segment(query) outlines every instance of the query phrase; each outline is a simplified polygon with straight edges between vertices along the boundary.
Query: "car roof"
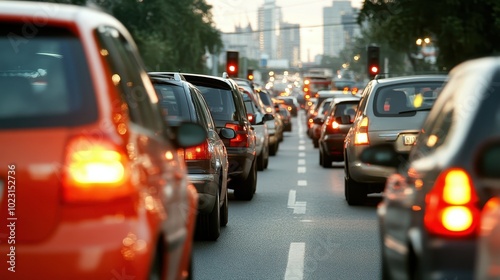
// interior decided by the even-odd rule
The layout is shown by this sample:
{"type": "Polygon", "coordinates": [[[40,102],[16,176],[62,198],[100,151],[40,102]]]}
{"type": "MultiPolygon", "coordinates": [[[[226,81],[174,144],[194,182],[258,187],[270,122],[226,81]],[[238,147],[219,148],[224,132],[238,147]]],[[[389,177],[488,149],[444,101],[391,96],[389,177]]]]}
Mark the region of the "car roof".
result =
{"type": "Polygon", "coordinates": [[[232,80],[221,77],[208,75],[198,74],[186,73],[182,73],[182,75],[185,79],[191,83],[199,86],[203,86],[229,90],[236,89],[238,88],[237,84],[233,81],[232,80]]]}
{"type": "Polygon", "coordinates": [[[25,18],[30,19],[34,17],[42,17],[44,22],[57,22],[61,24],[77,23],[78,29],[91,30],[104,24],[112,24],[113,27],[118,28],[121,33],[128,36],[129,32],[125,28],[122,23],[112,16],[99,9],[68,4],[60,4],[39,2],[17,1],[1,1],[0,17],[7,19],[11,18],[14,19],[25,18]],[[47,16],[43,18],[45,13],[47,16]]]}
{"type": "Polygon", "coordinates": [[[399,83],[409,82],[430,81],[444,81],[446,80],[448,76],[444,74],[428,74],[426,75],[417,75],[403,76],[384,78],[375,78],[374,81],[379,84],[386,84],[399,83]]]}

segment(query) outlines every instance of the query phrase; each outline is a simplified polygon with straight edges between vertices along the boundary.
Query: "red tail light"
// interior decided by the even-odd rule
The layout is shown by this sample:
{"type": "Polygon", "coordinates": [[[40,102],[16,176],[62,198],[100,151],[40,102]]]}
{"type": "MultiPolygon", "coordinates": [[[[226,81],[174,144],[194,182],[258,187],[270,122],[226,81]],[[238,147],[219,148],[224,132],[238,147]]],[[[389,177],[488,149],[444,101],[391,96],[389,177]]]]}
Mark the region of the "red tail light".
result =
{"type": "Polygon", "coordinates": [[[110,141],[104,139],[87,136],[74,137],[69,141],[66,151],[63,178],[63,197],[66,202],[101,201],[110,200],[131,194],[133,191],[129,181],[128,158],[125,152],[110,141]]]}
{"type": "Polygon", "coordinates": [[[456,168],[452,168],[444,171],[438,177],[432,190],[426,197],[426,207],[424,219],[425,227],[431,234],[460,237],[475,234],[477,228],[479,224],[480,215],[480,211],[478,207],[478,198],[472,182],[468,173],[464,170],[456,168]]]}
{"type": "Polygon", "coordinates": [[[208,142],[204,140],[204,143],[194,147],[186,148],[184,154],[184,159],[187,160],[202,160],[209,159],[210,157],[208,147],[208,142]]]}
{"type": "Polygon", "coordinates": [[[358,128],[355,134],[355,138],[354,143],[356,145],[364,145],[369,144],[368,133],[368,121],[369,123],[368,117],[364,117],[361,121],[358,126],[358,128]]]}
{"type": "Polygon", "coordinates": [[[230,139],[230,147],[249,147],[248,134],[245,127],[237,124],[228,123],[224,126],[227,128],[232,128],[236,133],[236,137],[232,139],[230,139]]]}
{"type": "Polygon", "coordinates": [[[332,117],[328,117],[330,118],[327,118],[326,127],[328,130],[334,130],[332,131],[339,130],[340,126],[339,123],[337,123],[332,117]]]}

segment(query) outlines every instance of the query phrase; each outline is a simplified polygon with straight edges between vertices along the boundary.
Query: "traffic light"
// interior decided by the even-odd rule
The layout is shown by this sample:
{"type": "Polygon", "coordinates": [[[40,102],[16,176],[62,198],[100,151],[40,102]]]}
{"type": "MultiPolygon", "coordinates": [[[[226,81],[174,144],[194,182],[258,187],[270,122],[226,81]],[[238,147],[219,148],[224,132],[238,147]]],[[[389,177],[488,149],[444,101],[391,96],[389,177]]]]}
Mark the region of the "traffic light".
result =
{"type": "Polygon", "coordinates": [[[254,69],[247,69],[247,79],[252,81],[254,79],[253,70],[254,69]]]}
{"type": "Polygon", "coordinates": [[[377,46],[368,46],[367,51],[367,72],[370,79],[374,79],[373,78],[380,73],[380,61],[379,57],[380,53],[380,48],[377,46]]]}
{"type": "Polygon", "coordinates": [[[226,54],[226,71],[229,77],[238,77],[239,69],[238,64],[239,66],[239,52],[235,51],[227,51],[226,54]]]}

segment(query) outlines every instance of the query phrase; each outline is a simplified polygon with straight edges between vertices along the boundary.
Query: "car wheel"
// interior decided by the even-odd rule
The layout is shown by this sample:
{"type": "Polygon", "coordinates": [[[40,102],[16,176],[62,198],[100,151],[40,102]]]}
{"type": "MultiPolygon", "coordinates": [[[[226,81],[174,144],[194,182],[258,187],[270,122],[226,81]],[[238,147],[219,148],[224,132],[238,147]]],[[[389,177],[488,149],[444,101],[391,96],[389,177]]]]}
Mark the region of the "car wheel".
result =
{"type": "Polygon", "coordinates": [[[226,226],[228,222],[228,195],[227,190],[226,188],[226,193],[224,197],[224,201],[222,206],[220,210],[220,225],[222,226],[226,226]]]}
{"type": "Polygon", "coordinates": [[[319,165],[323,166],[323,155],[320,149],[319,156],[319,165]]]}
{"type": "Polygon", "coordinates": [[[322,162],[321,164],[323,168],[330,168],[332,165],[332,161],[330,157],[331,156],[325,155],[323,155],[322,158],[322,162]]]}
{"type": "Polygon", "coordinates": [[[265,167],[263,166],[265,166],[264,149],[264,147],[259,155],[258,154],[257,161],[257,170],[259,171],[263,171],[265,167]]]}
{"type": "Polygon", "coordinates": [[[345,171],[344,180],[345,178],[344,187],[345,197],[348,204],[352,206],[353,205],[358,205],[363,203],[366,196],[367,195],[363,192],[361,184],[355,181],[350,177],[346,162],[344,169],[345,171]]]}
{"type": "Polygon", "coordinates": [[[279,145],[277,141],[275,144],[274,142],[274,144],[270,146],[269,153],[269,155],[273,156],[276,155],[278,149],[278,145],[279,145]]]}
{"type": "Polygon", "coordinates": [[[268,147],[268,151],[266,155],[264,164],[264,168],[267,169],[269,164],[269,156],[270,154],[269,149],[268,147]]]}
{"type": "Polygon", "coordinates": [[[255,192],[256,192],[257,176],[256,164],[254,160],[249,174],[245,180],[238,181],[239,184],[235,186],[234,193],[235,198],[239,200],[246,200],[248,201],[252,199],[255,192]]]}
{"type": "Polygon", "coordinates": [[[220,206],[219,208],[220,200],[220,196],[218,190],[216,194],[216,199],[212,211],[209,213],[199,213],[197,219],[196,232],[197,230],[197,236],[202,240],[214,241],[217,240],[220,234],[220,227],[221,223],[220,218],[220,206]]]}
{"type": "Polygon", "coordinates": [[[319,143],[318,139],[313,139],[313,144],[314,148],[318,148],[319,147],[319,143]]]}

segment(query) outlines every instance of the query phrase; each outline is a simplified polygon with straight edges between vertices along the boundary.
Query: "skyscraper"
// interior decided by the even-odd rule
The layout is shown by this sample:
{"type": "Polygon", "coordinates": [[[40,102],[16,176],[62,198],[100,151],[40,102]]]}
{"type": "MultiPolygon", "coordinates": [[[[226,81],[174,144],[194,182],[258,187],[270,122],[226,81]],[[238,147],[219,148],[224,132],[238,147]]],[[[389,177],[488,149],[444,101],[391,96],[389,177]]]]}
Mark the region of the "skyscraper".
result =
{"type": "Polygon", "coordinates": [[[259,48],[261,52],[261,55],[266,55],[271,59],[275,59],[279,58],[278,47],[278,39],[280,32],[279,32],[281,21],[281,8],[276,6],[275,0],[266,0],[263,6],[259,7],[258,12],[258,24],[257,28],[259,31],[259,48]]]}
{"type": "Polygon", "coordinates": [[[337,56],[340,52],[345,46],[345,38],[344,29],[342,21],[342,15],[353,14],[353,9],[350,1],[333,1],[331,7],[327,7],[323,8],[324,35],[323,36],[324,39],[323,44],[324,55],[331,56],[337,56]]]}
{"type": "Polygon", "coordinates": [[[300,24],[283,23],[281,24],[280,39],[280,44],[279,42],[280,49],[279,54],[281,59],[286,59],[289,61],[289,65],[293,67],[300,67],[301,63],[301,59],[300,54],[301,51],[300,46],[300,24]]]}

